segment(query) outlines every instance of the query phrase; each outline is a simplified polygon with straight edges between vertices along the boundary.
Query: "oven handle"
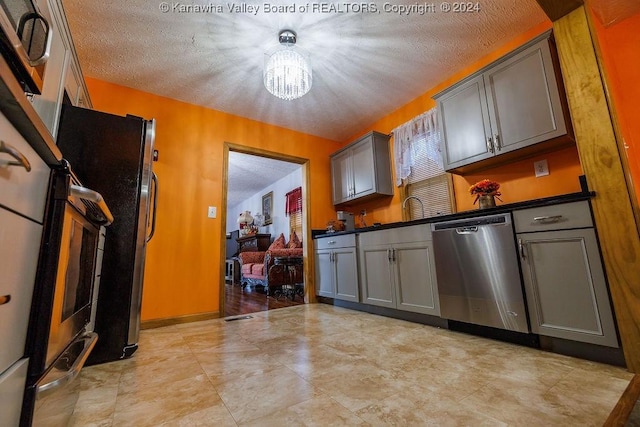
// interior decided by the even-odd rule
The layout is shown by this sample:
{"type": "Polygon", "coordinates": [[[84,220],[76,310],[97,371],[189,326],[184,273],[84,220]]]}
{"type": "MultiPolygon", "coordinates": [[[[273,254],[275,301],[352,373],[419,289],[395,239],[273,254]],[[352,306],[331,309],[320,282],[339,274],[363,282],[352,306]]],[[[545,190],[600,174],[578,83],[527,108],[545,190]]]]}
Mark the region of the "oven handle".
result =
{"type": "Polygon", "coordinates": [[[93,190],[83,187],[75,185],[70,185],[70,191],[71,195],[83,199],[96,203],[105,217],[107,221],[106,225],[110,225],[114,221],[114,217],[108,207],[101,194],[93,190]]]}
{"type": "Polygon", "coordinates": [[[54,392],[58,389],[70,383],[78,376],[94,346],[98,338],[97,334],[93,332],[89,332],[81,337],[84,342],[84,347],[73,363],[69,370],[65,372],[63,376],[59,377],[52,381],[38,386],[36,392],[37,399],[42,398],[54,392]]]}
{"type": "Polygon", "coordinates": [[[152,171],[152,181],[154,185],[153,192],[153,210],[151,228],[150,233],[146,239],[146,243],[150,241],[154,235],[156,226],[156,219],[158,191],[158,179],[156,174],[152,171]]]}

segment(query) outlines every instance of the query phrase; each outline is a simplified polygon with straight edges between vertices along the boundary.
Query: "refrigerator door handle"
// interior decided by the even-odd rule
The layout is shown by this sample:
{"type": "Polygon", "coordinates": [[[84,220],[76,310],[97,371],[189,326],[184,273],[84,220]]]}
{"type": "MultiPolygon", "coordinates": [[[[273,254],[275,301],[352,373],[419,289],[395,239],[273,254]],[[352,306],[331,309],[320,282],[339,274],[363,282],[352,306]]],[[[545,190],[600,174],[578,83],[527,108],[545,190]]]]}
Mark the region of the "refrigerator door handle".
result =
{"type": "Polygon", "coordinates": [[[156,224],[156,219],[157,203],[158,195],[157,197],[159,187],[158,184],[158,179],[156,174],[152,171],[153,192],[153,208],[151,228],[150,232],[147,238],[146,237],[146,242],[149,242],[152,238],[155,232],[156,224]]]}

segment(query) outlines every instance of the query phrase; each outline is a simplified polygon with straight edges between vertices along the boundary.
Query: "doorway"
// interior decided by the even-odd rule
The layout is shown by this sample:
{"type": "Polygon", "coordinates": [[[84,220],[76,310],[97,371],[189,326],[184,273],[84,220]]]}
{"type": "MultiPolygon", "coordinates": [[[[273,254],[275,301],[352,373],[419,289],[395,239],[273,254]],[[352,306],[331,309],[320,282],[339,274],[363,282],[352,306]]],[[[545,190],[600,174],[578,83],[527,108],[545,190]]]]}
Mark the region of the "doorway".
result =
{"type": "MultiPolygon", "coordinates": [[[[309,301],[310,295],[308,275],[308,245],[303,242],[311,242],[308,221],[308,159],[225,142],[224,148],[222,210],[224,217],[221,222],[222,234],[225,238],[221,239],[221,260],[220,302],[219,313],[224,317],[245,314],[302,304],[309,301]],[[241,265],[240,257],[226,253],[236,249],[228,249],[238,237],[238,214],[246,210],[264,214],[269,212],[261,212],[261,207],[273,206],[273,217],[270,223],[252,227],[252,231],[262,242],[267,238],[270,243],[282,233],[288,242],[290,238],[288,218],[284,214],[284,197],[288,187],[302,187],[301,231],[296,232],[303,243],[302,254],[304,273],[302,287],[298,286],[296,293],[287,295],[270,291],[271,295],[267,296],[265,288],[255,282],[243,287],[241,282],[247,283],[240,271],[241,265]]],[[[240,235],[239,240],[243,241],[244,237],[240,235]]]]}

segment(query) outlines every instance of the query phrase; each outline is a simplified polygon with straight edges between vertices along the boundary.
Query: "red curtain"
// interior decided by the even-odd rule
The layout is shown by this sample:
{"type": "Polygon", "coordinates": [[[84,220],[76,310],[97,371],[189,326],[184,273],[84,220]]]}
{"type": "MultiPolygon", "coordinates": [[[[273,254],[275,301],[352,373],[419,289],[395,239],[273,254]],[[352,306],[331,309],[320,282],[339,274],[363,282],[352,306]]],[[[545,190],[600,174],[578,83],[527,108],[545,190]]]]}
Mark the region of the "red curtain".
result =
{"type": "Polygon", "coordinates": [[[298,187],[289,192],[285,196],[285,212],[287,216],[293,213],[302,212],[302,188],[298,187]]]}

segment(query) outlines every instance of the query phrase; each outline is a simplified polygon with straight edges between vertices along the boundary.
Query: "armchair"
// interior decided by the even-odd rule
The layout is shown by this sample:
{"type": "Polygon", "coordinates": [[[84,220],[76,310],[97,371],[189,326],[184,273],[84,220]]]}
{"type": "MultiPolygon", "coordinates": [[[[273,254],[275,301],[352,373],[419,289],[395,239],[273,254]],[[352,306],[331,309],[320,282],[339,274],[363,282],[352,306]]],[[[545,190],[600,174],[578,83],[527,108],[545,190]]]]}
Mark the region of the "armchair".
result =
{"type": "Polygon", "coordinates": [[[267,251],[247,252],[241,252],[238,256],[241,267],[240,271],[241,275],[240,283],[243,288],[247,286],[258,286],[263,287],[268,297],[272,289],[280,287],[284,284],[290,284],[293,276],[293,283],[303,283],[303,265],[287,266],[275,263],[275,258],[284,257],[303,257],[303,250],[296,235],[292,235],[291,242],[298,241],[298,244],[290,243],[289,246],[299,245],[299,247],[285,247],[282,233],[272,244],[267,251]]]}

